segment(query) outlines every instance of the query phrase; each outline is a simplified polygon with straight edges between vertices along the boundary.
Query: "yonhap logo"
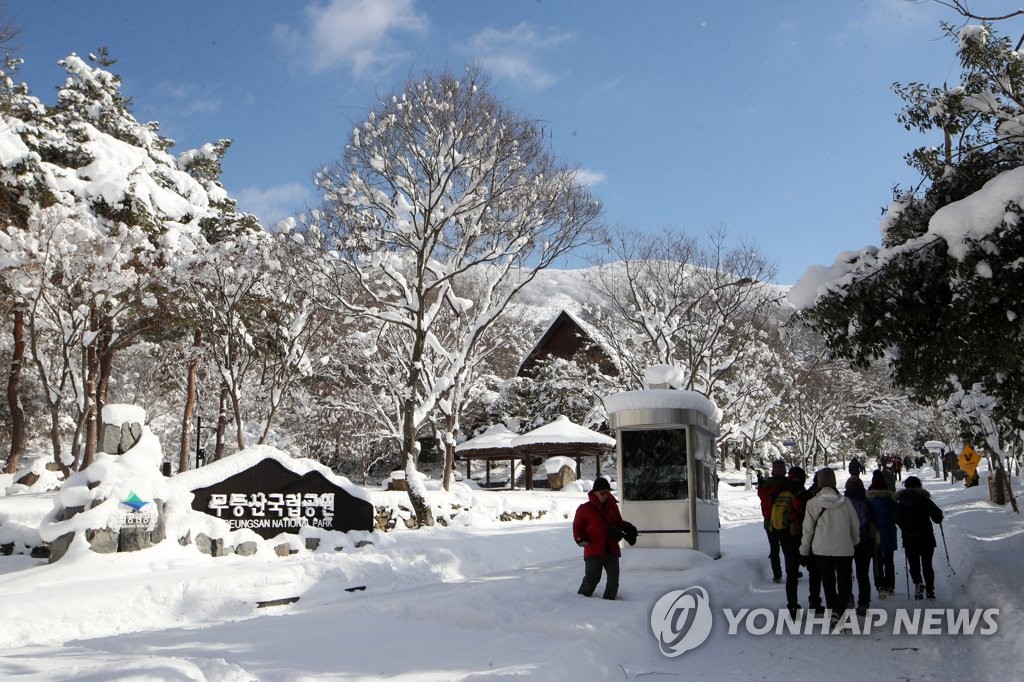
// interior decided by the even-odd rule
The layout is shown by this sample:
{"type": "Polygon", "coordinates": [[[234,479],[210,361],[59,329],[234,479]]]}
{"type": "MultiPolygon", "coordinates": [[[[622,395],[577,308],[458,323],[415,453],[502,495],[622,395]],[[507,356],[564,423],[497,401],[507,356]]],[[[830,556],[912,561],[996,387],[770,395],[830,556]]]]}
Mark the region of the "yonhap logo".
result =
{"type": "Polygon", "coordinates": [[[670,592],[661,597],[652,609],[650,620],[652,631],[658,641],[661,653],[668,657],[676,657],[701,645],[708,637],[711,631],[713,618],[707,591],[701,587],[697,586],[670,592]]]}
{"type": "MultiPolygon", "coordinates": [[[[829,608],[820,613],[810,610],[803,610],[791,615],[787,609],[761,608],[720,609],[728,627],[722,632],[727,636],[747,635],[830,636],[834,635],[875,636],[879,634],[922,636],[990,636],[998,633],[1000,609],[996,608],[913,608],[899,607],[892,610],[869,609],[861,616],[855,616],[852,609],[839,610],[835,621],[829,608]]],[[[696,586],[663,594],[653,606],[650,616],[650,624],[662,654],[667,657],[676,657],[703,644],[710,635],[714,620],[707,591],[703,587],[696,586]]]]}

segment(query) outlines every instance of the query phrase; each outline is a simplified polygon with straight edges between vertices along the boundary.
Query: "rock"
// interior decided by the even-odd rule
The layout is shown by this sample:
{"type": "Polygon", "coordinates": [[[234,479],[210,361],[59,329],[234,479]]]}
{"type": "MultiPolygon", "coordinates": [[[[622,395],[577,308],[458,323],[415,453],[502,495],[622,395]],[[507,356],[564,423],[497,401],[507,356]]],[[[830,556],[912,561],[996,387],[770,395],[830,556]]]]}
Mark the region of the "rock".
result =
{"type": "Polygon", "coordinates": [[[32,472],[28,472],[13,483],[30,487],[39,480],[39,475],[32,472]]]}
{"type": "Polygon", "coordinates": [[[99,553],[116,553],[118,550],[118,533],[107,527],[102,529],[91,529],[85,531],[85,536],[89,544],[92,551],[99,553]]]}
{"type": "Polygon", "coordinates": [[[196,537],[195,542],[197,549],[201,552],[214,557],[224,556],[224,546],[223,539],[219,539],[215,540],[203,533],[199,533],[196,537]]]}
{"type": "Polygon", "coordinates": [[[127,527],[120,529],[118,535],[117,552],[136,551],[148,548],[152,546],[151,532],[146,527],[127,527]]]}
{"type": "Polygon", "coordinates": [[[74,537],[74,532],[62,535],[55,540],[49,543],[50,552],[49,563],[53,563],[61,558],[67,551],[74,537]]]}
{"type": "Polygon", "coordinates": [[[240,556],[251,556],[257,553],[258,545],[253,541],[246,541],[239,544],[235,549],[235,553],[240,556]]]}

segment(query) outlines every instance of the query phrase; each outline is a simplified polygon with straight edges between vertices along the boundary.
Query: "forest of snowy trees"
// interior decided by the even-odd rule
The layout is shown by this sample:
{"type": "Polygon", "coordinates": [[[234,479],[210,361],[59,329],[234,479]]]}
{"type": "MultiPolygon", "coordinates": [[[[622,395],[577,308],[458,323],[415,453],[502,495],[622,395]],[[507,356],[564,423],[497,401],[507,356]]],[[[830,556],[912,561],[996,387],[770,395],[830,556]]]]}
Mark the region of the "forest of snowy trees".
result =
{"type": "Polygon", "coordinates": [[[1020,426],[1020,380],[1004,381],[1020,354],[931,329],[992,325],[1006,343],[1019,337],[1019,321],[999,306],[989,314],[947,302],[992,298],[1019,285],[1019,232],[1007,228],[959,256],[922,237],[933,214],[1020,163],[1020,61],[1005,42],[986,32],[953,35],[964,62],[964,86],[952,89],[903,88],[905,125],[939,130],[945,144],[911,153],[928,184],[900,194],[886,221],[884,262],[876,250],[848,264],[842,275],[807,294],[797,310],[754,244],[736,243],[721,225],[698,235],[605,227],[599,201],[549,148],[538,123],[497,101],[482,70],[420,75],[373,105],[351,133],[342,158],[316,173],[320,204],[273,227],[239,210],[218,179],[230,139],[176,154],[156,123],[137,122],[107,54],[62,60],[67,76],[54,104],[44,104],[18,77],[16,60],[8,60],[0,94],[0,286],[4,291],[2,360],[8,369],[0,442],[9,446],[4,471],[14,473],[27,453],[47,452],[68,471],[87,467],[96,451],[99,416],[105,403],[142,405],[174,471],[191,468],[199,445],[214,460],[256,443],[270,443],[317,460],[359,481],[381,479],[397,467],[416,468],[423,437],[438,443],[444,485],[450,484],[455,444],[497,421],[529,429],[563,414],[595,429],[604,421],[602,395],[640,388],[646,366],[672,364],[687,378],[678,387],[709,395],[722,410],[722,467],[776,455],[806,456],[809,465],[995,432],[998,451],[1010,449],[1020,426]],[[539,302],[554,284],[553,271],[573,308],[618,369],[609,376],[587,358],[549,359],[529,376],[516,377],[516,368],[552,316],[539,302]],[[593,260],[587,269],[555,271],[572,255],[593,260]],[[999,276],[985,276],[978,253],[993,267],[993,249],[1000,254],[999,276]],[[946,305],[950,317],[936,320],[936,301],[946,305]]]}

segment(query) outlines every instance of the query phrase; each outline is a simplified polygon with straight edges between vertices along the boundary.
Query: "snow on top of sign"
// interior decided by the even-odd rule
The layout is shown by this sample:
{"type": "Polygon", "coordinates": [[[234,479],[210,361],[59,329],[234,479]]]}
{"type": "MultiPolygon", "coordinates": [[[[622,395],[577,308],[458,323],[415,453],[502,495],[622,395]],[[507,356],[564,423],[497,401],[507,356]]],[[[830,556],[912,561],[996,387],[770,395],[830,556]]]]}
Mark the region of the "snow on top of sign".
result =
{"type": "Polygon", "coordinates": [[[280,449],[267,445],[254,445],[229,456],[196,469],[180,473],[172,479],[190,490],[208,487],[249,469],[265,459],[272,459],[299,476],[314,472],[320,473],[327,480],[341,488],[354,497],[370,502],[369,493],[315,460],[304,458],[295,458],[280,449]]]}
{"type": "Polygon", "coordinates": [[[456,445],[456,452],[461,452],[469,450],[473,450],[503,448],[509,447],[512,440],[516,438],[518,434],[501,424],[497,424],[489,427],[480,435],[456,445]]]}
{"type": "Polygon", "coordinates": [[[570,444],[574,443],[595,444],[614,446],[616,442],[614,438],[598,433],[587,428],[573,423],[565,415],[557,417],[554,421],[515,438],[511,441],[511,445],[515,447],[533,444],[558,443],[570,444]]]}
{"type": "Polygon", "coordinates": [[[648,389],[644,390],[621,392],[606,396],[604,401],[607,412],[611,414],[631,410],[668,408],[666,409],[692,409],[701,412],[716,422],[720,422],[722,413],[715,403],[702,394],[692,391],[668,389],[648,389]]]}
{"type": "Polygon", "coordinates": [[[140,406],[129,404],[108,404],[103,406],[102,415],[103,424],[116,425],[120,425],[134,423],[145,424],[146,410],[140,406]]]}
{"type": "Polygon", "coordinates": [[[929,440],[924,443],[924,447],[929,448],[946,448],[947,444],[941,441],[937,441],[929,440]]]}

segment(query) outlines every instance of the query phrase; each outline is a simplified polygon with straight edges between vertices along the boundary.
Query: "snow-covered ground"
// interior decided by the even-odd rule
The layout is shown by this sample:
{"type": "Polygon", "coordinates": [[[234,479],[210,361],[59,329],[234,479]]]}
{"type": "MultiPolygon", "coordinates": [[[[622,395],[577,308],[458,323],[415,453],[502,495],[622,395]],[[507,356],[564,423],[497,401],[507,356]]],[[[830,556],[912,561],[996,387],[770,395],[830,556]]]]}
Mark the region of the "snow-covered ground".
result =
{"type": "MultiPolygon", "coordinates": [[[[944,528],[950,561],[940,543],[935,556],[938,600],[934,603],[909,601],[901,550],[897,554],[897,595],[871,605],[893,615],[899,607],[999,609],[997,634],[989,635],[892,635],[892,620],[869,635],[812,635],[730,633],[724,609],[784,607],[783,588],[772,583],[756,494],[742,486],[720,485],[723,555],[718,561],[691,551],[624,548],[621,599],[612,602],[575,595],[584,567],[570,530],[572,512],[586,498],[582,492],[477,491],[481,507],[511,495],[513,506],[549,509],[542,521],[499,522],[478,514],[471,525],[375,533],[373,547],[299,553],[288,557],[209,557],[169,540],[141,552],[108,555],[74,551],[54,564],[24,556],[0,556],[0,677],[39,680],[480,680],[779,679],[785,675],[866,679],[965,680],[1016,679],[1024,598],[1018,583],[1024,552],[1024,518],[987,501],[984,472],[981,486],[969,489],[936,480],[928,468],[917,472],[946,514],[944,528]],[[651,612],[663,594],[698,586],[707,590],[714,619],[711,634],[702,644],[673,658],[662,654],[651,626],[651,612]],[[257,608],[257,602],[300,597],[287,605],[257,608]]],[[[0,495],[0,524],[30,524],[50,509],[50,495],[0,495]]],[[[806,578],[801,581],[800,598],[806,604],[806,578]]]]}

